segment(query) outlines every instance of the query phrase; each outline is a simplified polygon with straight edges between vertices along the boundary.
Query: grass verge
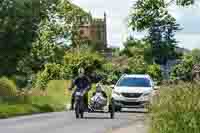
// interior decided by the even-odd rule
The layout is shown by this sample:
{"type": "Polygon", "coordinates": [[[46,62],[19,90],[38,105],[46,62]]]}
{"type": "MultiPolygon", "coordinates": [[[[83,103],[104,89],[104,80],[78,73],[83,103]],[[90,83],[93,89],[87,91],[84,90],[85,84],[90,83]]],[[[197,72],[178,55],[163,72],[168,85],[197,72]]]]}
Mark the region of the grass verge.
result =
{"type": "Polygon", "coordinates": [[[175,85],[165,86],[161,87],[160,93],[158,97],[154,99],[154,103],[151,108],[151,124],[150,133],[200,133],[200,85],[196,84],[188,83],[180,83],[179,85],[175,85]]]}

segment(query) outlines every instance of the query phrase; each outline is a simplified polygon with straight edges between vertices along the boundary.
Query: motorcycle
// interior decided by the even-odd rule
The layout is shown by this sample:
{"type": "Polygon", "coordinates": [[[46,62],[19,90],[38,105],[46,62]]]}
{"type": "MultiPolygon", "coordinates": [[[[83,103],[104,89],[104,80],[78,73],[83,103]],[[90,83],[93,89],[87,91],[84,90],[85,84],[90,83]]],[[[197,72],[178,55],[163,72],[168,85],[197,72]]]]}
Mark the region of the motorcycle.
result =
{"type": "Polygon", "coordinates": [[[84,100],[84,96],[85,92],[83,91],[77,91],[75,94],[75,113],[77,120],[79,118],[83,118],[84,117],[85,105],[84,100]]]}
{"type": "Polygon", "coordinates": [[[84,102],[84,96],[86,92],[87,91],[83,91],[79,90],[77,92],[76,90],[75,97],[75,115],[77,119],[82,118],[84,118],[84,112],[86,111],[86,107],[89,114],[90,113],[97,113],[99,112],[108,113],[110,114],[110,118],[113,119],[114,119],[115,111],[115,105],[112,100],[109,100],[108,97],[104,98],[103,97],[101,93],[96,93],[95,96],[92,97],[90,101],[91,101],[89,105],[88,106],[87,108],[84,102]],[[109,109],[105,111],[105,108],[109,109]]]}

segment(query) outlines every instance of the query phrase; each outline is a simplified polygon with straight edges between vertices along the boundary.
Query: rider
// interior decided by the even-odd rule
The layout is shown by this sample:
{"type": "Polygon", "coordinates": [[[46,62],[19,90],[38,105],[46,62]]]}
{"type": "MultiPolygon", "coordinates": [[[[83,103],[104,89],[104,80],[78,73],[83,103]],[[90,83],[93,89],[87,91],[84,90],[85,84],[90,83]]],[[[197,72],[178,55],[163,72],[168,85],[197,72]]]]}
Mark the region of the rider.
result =
{"type": "Polygon", "coordinates": [[[84,102],[87,108],[88,106],[88,91],[89,91],[91,87],[91,83],[89,78],[86,76],[85,71],[83,68],[80,68],[78,71],[78,77],[75,78],[72,83],[71,88],[70,86],[69,90],[72,90],[75,86],[76,88],[72,95],[71,104],[71,110],[75,109],[74,108],[75,97],[76,91],[81,90],[85,91],[84,98],[84,102]]]}

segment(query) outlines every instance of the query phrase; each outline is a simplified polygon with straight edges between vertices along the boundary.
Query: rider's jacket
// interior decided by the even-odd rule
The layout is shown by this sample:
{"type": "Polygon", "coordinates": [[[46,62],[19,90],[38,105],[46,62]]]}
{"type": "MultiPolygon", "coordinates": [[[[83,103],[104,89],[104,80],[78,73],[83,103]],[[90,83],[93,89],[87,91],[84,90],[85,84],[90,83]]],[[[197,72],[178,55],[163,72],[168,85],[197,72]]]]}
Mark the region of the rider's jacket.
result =
{"type": "Polygon", "coordinates": [[[77,77],[77,78],[73,80],[73,86],[76,86],[76,90],[81,90],[82,91],[87,89],[91,89],[90,88],[91,83],[88,77],[86,76],[79,77],[81,76],[77,77]]]}

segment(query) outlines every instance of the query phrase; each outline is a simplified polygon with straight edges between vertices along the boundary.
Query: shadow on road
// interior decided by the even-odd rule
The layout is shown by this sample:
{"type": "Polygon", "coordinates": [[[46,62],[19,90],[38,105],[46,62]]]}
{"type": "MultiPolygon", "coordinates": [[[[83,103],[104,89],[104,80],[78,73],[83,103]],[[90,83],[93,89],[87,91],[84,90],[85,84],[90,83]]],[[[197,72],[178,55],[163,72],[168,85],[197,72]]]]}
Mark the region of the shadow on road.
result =
{"type": "Polygon", "coordinates": [[[84,117],[84,119],[88,119],[89,120],[94,119],[92,120],[96,119],[97,120],[110,119],[110,117],[84,117]]]}
{"type": "Polygon", "coordinates": [[[148,111],[142,110],[133,110],[129,111],[122,111],[118,113],[139,113],[144,114],[148,113],[148,111]]]}

